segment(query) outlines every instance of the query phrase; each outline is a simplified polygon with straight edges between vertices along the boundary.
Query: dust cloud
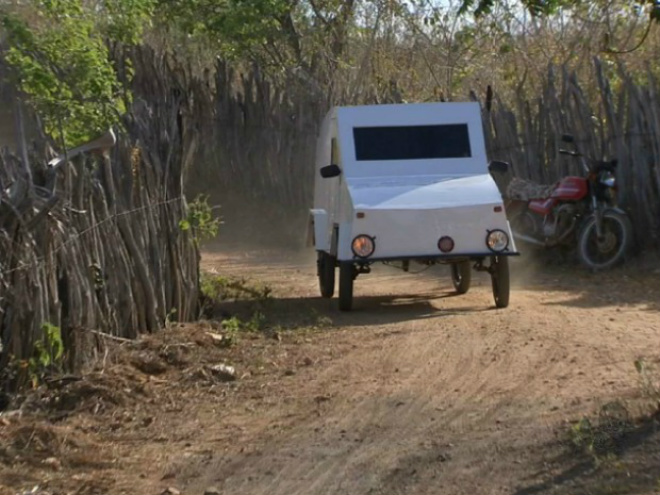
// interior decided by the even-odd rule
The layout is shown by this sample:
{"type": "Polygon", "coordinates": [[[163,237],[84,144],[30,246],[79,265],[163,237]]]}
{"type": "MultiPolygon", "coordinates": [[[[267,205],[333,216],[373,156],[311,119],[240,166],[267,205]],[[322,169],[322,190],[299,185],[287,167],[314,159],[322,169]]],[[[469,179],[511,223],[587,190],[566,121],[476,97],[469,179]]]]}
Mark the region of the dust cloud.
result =
{"type": "Polygon", "coordinates": [[[306,244],[307,238],[307,230],[308,210],[304,208],[293,209],[265,200],[260,202],[231,199],[222,203],[219,212],[222,220],[217,237],[203,243],[202,250],[208,253],[243,254],[259,258],[263,257],[273,261],[295,261],[300,264],[313,266],[317,257],[314,249],[306,244]]]}

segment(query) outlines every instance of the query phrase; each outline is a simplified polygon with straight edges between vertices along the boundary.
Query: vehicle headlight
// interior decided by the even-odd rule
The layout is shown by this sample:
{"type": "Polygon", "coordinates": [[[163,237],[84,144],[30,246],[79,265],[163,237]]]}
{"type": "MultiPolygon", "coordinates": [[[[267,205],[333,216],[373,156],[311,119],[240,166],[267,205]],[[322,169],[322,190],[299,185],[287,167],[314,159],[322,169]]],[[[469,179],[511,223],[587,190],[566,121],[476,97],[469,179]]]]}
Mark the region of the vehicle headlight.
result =
{"type": "Polygon", "coordinates": [[[486,243],[488,247],[491,251],[498,252],[502,252],[508,247],[509,243],[509,238],[507,234],[501,230],[497,229],[489,232],[486,239],[486,243]]]}
{"type": "Polygon", "coordinates": [[[362,258],[366,258],[372,255],[375,249],[375,239],[367,235],[362,234],[355,237],[352,242],[351,247],[353,252],[355,256],[362,258]]]}
{"type": "Polygon", "coordinates": [[[607,187],[612,188],[616,185],[616,178],[611,175],[603,177],[600,181],[601,183],[602,184],[607,187]]]}

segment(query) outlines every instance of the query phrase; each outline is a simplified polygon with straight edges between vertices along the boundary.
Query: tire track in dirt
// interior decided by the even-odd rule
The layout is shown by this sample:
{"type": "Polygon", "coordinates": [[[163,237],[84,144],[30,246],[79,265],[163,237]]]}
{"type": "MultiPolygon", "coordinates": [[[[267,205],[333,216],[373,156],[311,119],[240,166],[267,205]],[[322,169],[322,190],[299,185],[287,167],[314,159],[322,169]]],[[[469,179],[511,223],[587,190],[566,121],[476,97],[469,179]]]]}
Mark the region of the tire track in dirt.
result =
{"type": "MultiPolygon", "coordinates": [[[[338,493],[508,493],[535,475],[529,456],[544,459],[543,446],[552,441],[557,424],[610,397],[622,385],[635,385],[631,361],[659,336],[660,316],[652,309],[633,320],[641,326],[632,340],[626,330],[632,320],[613,317],[622,307],[581,307],[571,302],[582,295],[580,287],[544,288],[542,280],[532,288],[518,284],[513,291],[511,308],[493,311],[489,280],[478,276],[469,295],[449,298],[449,278],[439,270],[416,276],[379,271],[356,282],[356,312],[344,315],[317,298],[314,265],[232,258],[206,257],[205,262],[220,272],[255,277],[273,284],[276,301],[309,300],[309,305],[335,322],[320,345],[339,346],[342,355],[291,379],[283,391],[291,400],[253,412],[259,426],[245,424],[253,451],[245,454],[235,445],[188,485],[193,493],[213,484],[222,487],[223,493],[278,494],[338,493]],[[277,433],[264,431],[270,421],[287,425],[277,433]],[[419,295],[430,295],[433,299],[425,302],[419,295]]],[[[635,313],[643,310],[644,302],[631,303],[627,310],[635,313]]]]}

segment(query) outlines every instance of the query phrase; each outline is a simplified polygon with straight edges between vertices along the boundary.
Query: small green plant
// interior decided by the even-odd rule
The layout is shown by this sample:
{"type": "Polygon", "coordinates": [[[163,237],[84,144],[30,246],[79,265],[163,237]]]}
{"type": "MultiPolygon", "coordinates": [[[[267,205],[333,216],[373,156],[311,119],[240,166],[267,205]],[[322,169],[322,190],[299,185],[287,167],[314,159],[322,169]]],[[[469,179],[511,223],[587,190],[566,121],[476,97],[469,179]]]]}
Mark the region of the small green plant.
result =
{"type": "Polygon", "coordinates": [[[327,316],[323,316],[321,315],[316,318],[315,328],[327,328],[332,326],[333,322],[331,318],[327,316]]]}
{"type": "Polygon", "coordinates": [[[36,388],[45,376],[55,371],[61,371],[64,352],[64,347],[60,328],[49,323],[43,323],[42,328],[43,335],[41,339],[36,341],[34,345],[34,356],[27,361],[27,366],[32,386],[36,388]]]}
{"type": "Polygon", "coordinates": [[[635,360],[634,364],[640,378],[642,390],[646,396],[655,401],[660,401],[660,373],[657,369],[642,358],[635,360]]]}
{"type": "Polygon", "coordinates": [[[256,311],[249,320],[242,320],[238,317],[234,316],[223,321],[222,325],[224,332],[224,339],[228,346],[234,345],[238,342],[239,334],[242,332],[250,332],[255,333],[263,330],[266,317],[263,313],[256,311]]]}
{"type": "Polygon", "coordinates": [[[575,424],[570,428],[569,435],[572,445],[579,450],[584,451],[590,454],[593,454],[594,448],[594,434],[593,427],[590,420],[584,416],[575,424]]]}
{"type": "Polygon", "coordinates": [[[177,309],[178,308],[172,308],[168,313],[165,318],[165,328],[169,329],[172,325],[172,323],[176,321],[177,309]]]}
{"type": "Polygon", "coordinates": [[[214,301],[218,301],[238,299],[245,300],[255,300],[260,301],[268,299],[270,297],[272,290],[268,285],[252,282],[242,278],[225,277],[204,272],[200,276],[200,286],[201,292],[204,297],[214,301]]]}
{"type": "Polygon", "coordinates": [[[264,314],[258,311],[255,311],[252,316],[243,326],[244,330],[252,332],[258,332],[262,330],[265,322],[266,318],[264,314]]]}
{"type": "Polygon", "coordinates": [[[241,329],[242,322],[236,317],[232,317],[227,319],[222,322],[224,333],[224,339],[228,346],[235,345],[238,341],[238,335],[241,329]]]}
{"type": "Polygon", "coordinates": [[[199,194],[192,202],[188,204],[188,216],[179,222],[179,226],[182,231],[191,231],[194,239],[198,244],[201,240],[212,239],[218,235],[219,227],[222,222],[219,217],[215,217],[213,212],[214,208],[209,203],[209,199],[208,195],[199,194]]]}
{"type": "Polygon", "coordinates": [[[591,456],[595,465],[600,467],[604,462],[613,463],[616,468],[617,458],[616,453],[618,444],[630,430],[631,424],[628,410],[625,404],[619,401],[612,401],[601,406],[595,423],[585,416],[570,428],[569,435],[570,441],[575,448],[591,456]]]}

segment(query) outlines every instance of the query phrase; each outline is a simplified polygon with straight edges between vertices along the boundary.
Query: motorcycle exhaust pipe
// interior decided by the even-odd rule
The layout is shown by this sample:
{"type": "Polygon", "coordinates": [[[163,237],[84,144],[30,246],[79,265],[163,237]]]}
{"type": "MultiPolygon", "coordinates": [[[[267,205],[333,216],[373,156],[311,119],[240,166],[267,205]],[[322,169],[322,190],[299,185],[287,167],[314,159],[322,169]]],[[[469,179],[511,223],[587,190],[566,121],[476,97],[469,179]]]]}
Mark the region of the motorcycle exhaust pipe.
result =
{"type": "Polygon", "coordinates": [[[545,246],[546,244],[544,242],[530,236],[518,233],[514,231],[513,234],[515,239],[518,240],[532,244],[540,246],[545,246]]]}

